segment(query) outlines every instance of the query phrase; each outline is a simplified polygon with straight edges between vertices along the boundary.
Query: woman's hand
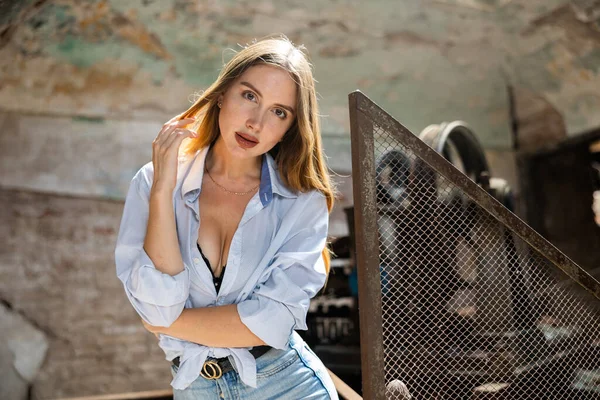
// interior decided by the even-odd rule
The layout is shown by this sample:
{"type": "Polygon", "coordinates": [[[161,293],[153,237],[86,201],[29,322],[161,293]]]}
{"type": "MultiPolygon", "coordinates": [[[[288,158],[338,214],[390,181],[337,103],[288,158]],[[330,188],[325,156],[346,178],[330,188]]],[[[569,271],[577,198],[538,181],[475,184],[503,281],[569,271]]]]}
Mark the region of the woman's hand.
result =
{"type": "Polygon", "coordinates": [[[184,128],[196,120],[193,118],[185,118],[178,121],[176,117],[164,125],[152,144],[153,149],[152,156],[152,161],[154,169],[154,176],[152,190],[172,194],[176,184],[179,148],[183,140],[188,137],[197,137],[196,132],[184,128]]]}

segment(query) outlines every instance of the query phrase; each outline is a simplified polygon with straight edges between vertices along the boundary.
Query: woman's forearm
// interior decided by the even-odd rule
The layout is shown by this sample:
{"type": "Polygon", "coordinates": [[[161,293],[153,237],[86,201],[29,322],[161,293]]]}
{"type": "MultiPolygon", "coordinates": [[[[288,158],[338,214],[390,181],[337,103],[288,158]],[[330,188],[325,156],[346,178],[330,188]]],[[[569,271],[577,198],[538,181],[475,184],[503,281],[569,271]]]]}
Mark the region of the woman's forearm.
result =
{"type": "Polygon", "coordinates": [[[154,327],[146,325],[147,329],[155,333],[162,333],[174,337],[196,343],[211,347],[252,347],[266,344],[262,340],[252,333],[242,322],[239,316],[236,304],[216,307],[184,309],[182,313],[176,321],[169,328],[159,327],[154,327]]]}
{"type": "Polygon", "coordinates": [[[155,190],[153,189],[150,196],[149,205],[149,214],[145,240],[144,243],[144,249],[158,270],[172,276],[184,271],[184,267],[177,236],[175,218],[173,207],[172,192],[165,190],[155,190]]]}

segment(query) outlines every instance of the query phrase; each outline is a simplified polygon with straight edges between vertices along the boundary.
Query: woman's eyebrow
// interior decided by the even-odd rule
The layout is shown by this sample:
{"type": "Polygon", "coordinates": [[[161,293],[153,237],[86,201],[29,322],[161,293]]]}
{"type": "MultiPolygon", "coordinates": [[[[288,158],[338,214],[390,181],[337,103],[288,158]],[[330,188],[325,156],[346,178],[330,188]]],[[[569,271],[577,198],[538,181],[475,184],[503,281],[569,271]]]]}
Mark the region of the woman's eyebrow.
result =
{"type": "MultiPolygon", "coordinates": [[[[254,86],[250,83],[245,81],[241,81],[240,84],[248,87],[254,91],[261,97],[263,97],[260,91],[254,86]]],[[[285,109],[289,111],[289,112],[293,114],[295,113],[293,108],[289,106],[282,104],[276,103],[275,105],[285,109]]]]}

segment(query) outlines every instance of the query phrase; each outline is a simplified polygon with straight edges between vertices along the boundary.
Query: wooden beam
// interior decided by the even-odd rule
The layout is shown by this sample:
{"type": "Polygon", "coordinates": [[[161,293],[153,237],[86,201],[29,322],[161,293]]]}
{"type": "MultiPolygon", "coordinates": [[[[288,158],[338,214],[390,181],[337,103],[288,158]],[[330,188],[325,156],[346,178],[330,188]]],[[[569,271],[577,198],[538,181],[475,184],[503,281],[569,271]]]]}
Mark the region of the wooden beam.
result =
{"type": "Polygon", "coordinates": [[[56,399],[57,400],[130,400],[153,399],[171,397],[174,395],[171,389],[165,389],[163,390],[157,390],[137,392],[133,392],[114,394],[102,395],[75,397],[56,399]]]}
{"type": "Polygon", "coordinates": [[[362,397],[336,375],[331,371],[327,369],[332,379],[336,389],[341,398],[347,400],[362,400],[362,397]]]}

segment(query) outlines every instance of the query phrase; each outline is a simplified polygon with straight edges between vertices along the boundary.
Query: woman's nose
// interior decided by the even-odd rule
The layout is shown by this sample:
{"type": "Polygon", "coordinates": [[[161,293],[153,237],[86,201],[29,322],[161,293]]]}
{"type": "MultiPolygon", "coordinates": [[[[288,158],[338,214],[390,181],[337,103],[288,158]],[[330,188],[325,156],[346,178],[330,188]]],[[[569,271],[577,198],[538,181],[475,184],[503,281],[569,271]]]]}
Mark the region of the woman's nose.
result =
{"type": "Polygon", "coordinates": [[[254,109],[248,116],[246,123],[246,127],[256,132],[258,132],[262,129],[264,114],[260,109],[254,109]]]}

